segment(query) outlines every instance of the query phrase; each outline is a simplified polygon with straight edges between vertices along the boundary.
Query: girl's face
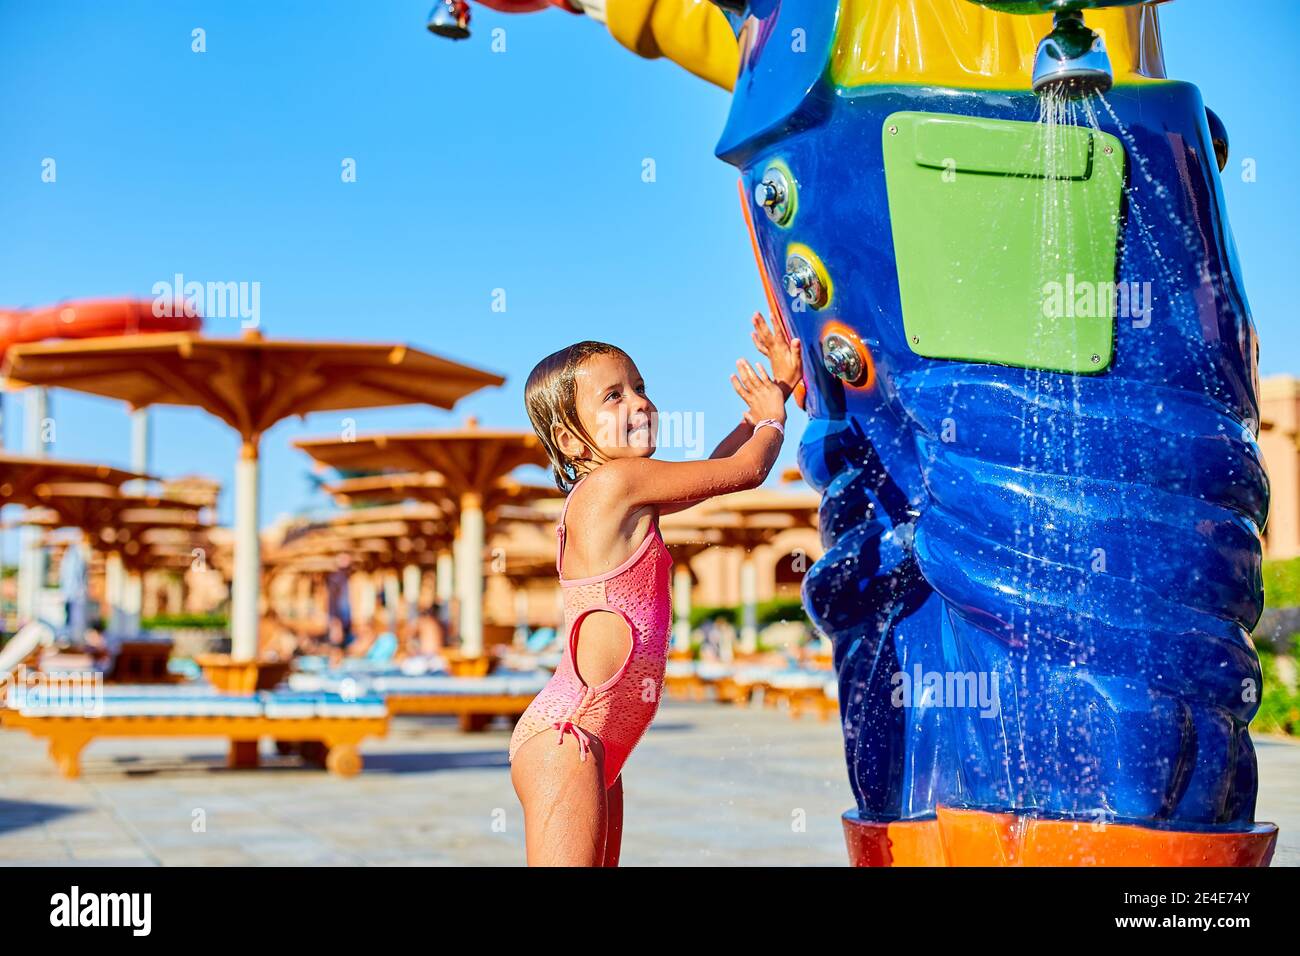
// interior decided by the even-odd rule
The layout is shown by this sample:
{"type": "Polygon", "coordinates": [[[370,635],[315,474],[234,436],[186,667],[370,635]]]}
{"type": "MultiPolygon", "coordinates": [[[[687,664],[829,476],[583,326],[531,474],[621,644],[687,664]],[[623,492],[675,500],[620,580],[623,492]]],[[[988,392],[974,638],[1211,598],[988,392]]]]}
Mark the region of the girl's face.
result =
{"type": "MultiPolygon", "coordinates": [[[[645,458],[654,454],[657,409],[647,396],[644,382],[634,363],[623,355],[607,354],[590,357],[575,373],[576,403],[579,422],[595,442],[597,452],[606,459],[634,457],[645,458]]],[[[579,460],[595,458],[584,441],[566,431],[561,437],[561,450],[570,457],[579,460]]]]}

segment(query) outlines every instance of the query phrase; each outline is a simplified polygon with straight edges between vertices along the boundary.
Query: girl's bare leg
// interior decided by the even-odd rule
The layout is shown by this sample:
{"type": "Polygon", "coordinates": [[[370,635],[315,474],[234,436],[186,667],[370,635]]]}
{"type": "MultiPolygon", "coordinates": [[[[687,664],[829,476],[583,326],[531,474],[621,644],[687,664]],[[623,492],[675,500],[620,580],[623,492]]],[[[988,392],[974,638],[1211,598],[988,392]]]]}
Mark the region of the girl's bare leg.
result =
{"type": "Polygon", "coordinates": [[[617,867],[621,851],[621,841],[623,826],[623,788],[621,774],[607,791],[607,833],[603,866],[608,867],[617,867]]]}
{"type": "MultiPolygon", "coordinates": [[[[520,746],[511,764],[511,778],[524,810],[527,859],[529,866],[591,866],[616,865],[621,841],[622,817],[621,780],[607,790],[604,785],[604,751],[600,740],[592,735],[588,759],[581,761],[577,738],[566,734],[560,746],[554,734],[540,733],[520,746]],[[616,819],[618,835],[614,843],[613,863],[606,863],[610,819],[616,819]],[[615,797],[616,818],[611,818],[611,797],[615,797]]],[[[598,686],[613,678],[627,661],[632,649],[632,639],[626,620],[608,611],[596,611],[584,618],[574,639],[575,667],[581,680],[589,686],[598,686]]]]}
{"type": "Polygon", "coordinates": [[[553,734],[541,732],[519,747],[511,766],[511,777],[524,811],[527,862],[529,866],[576,866],[599,867],[604,863],[607,838],[608,802],[603,780],[604,753],[599,740],[592,738],[588,760],[580,761],[577,741],[569,735],[559,747],[553,734]]]}

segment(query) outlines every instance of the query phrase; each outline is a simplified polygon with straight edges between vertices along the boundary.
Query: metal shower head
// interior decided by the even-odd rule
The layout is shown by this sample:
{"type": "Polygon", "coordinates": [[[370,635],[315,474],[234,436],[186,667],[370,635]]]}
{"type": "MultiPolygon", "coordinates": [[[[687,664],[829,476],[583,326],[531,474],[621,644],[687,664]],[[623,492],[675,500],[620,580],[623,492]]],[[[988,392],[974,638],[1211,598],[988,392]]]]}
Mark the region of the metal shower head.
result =
{"type": "Polygon", "coordinates": [[[1114,82],[1112,66],[1103,38],[1084,23],[1083,10],[1136,5],[1146,0],[970,0],[998,12],[1026,15],[1055,14],[1053,29],[1040,43],[1035,59],[1032,82],[1035,92],[1043,93],[1062,91],[1071,98],[1109,90],[1114,82]]]}
{"type": "Polygon", "coordinates": [[[469,24],[470,20],[469,4],[463,0],[438,0],[431,11],[426,25],[428,30],[435,35],[457,40],[465,39],[470,36],[469,24]]]}

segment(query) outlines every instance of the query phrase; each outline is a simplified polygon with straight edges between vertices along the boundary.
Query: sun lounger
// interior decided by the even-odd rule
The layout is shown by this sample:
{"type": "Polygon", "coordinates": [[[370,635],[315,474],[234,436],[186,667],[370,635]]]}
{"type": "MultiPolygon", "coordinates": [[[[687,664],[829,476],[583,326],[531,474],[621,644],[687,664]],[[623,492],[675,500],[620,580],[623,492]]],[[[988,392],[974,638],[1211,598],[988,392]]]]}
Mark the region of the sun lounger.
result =
{"type": "Polygon", "coordinates": [[[549,675],[500,672],[482,677],[453,677],[442,675],[418,677],[397,676],[376,678],[370,683],[373,692],[382,696],[392,714],[419,715],[454,715],[458,717],[461,730],[470,732],[483,730],[496,715],[517,719],[545,684],[549,675]]]}
{"type": "Polygon", "coordinates": [[[706,698],[707,688],[705,682],[700,679],[696,662],[688,660],[670,660],[666,664],[664,685],[666,694],[673,697],[694,700],[702,700],[706,698]]]}
{"type": "Polygon", "coordinates": [[[12,710],[26,703],[45,703],[73,699],[80,700],[93,696],[105,699],[132,698],[165,698],[213,696],[218,693],[211,685],[203,681],[181,684],[106,684],[103,673],[92,670],[54,672],[28,671],[24,683],[11,682],[3,698],[4,706],[12,710]]]}
{"type": "Polygon", "coordinates": [[[734,703],[742,707],[750,704],[755,693],[766,694],[770,678],[780,671],[776,668],[749,666],[739,666],[717,681],[717,693],[719,701],[734,703]]]}
{"type": "Polygon", "coordinates": [[[715,660],[703,660],[696,663],[696,672],[698,677],[707,684],[715,683],[732,675],[735,670],[734,666],[715,660]]]}
{"type": "Polygon", "coordinates": [[[230,741],[229,766],[245,768],[258,765],[258,739],[272,736],[285,752],[284,744],[302,745],[303,753],[340,776],[353,776],[363,768],[358,744],[367,736],[384,736],[389,719],[382,698],[370,696],[351,699],[324,693],[263,692],[253,696],[225,695],[185,688],[129,693],[103,687],[93,694],[69,695],[53,689],[37,688],[12,697],[0,720],[5,727],[19,728],[49,740],[49,752],[60,772],[69,779],[79,776],[81,750],[97,737],[227,737],[230,741]]]}
{"type": "Polygon", "coordinates": [[[828,700],[825,689],[828,680],[826,671],[797,669],[774,673],[767,678],[764,699],[764,705],[776,706],[784,701],[792,718],[798,719],[807,709],[816,712],[821,720],[826,721],[832,712],[838,711],[837,701],[828,700]]]}

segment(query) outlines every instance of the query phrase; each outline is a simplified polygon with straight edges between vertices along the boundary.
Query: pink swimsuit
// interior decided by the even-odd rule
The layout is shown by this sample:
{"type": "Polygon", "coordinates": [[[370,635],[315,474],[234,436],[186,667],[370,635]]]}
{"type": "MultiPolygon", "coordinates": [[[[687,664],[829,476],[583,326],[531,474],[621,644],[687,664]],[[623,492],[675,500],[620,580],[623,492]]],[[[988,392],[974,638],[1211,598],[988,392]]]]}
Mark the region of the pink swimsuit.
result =
{"type": "Polygon", "coordinates": [[[560,745],[568,733],[575,737],[581,759],[586,760],[592,736],[603,745],[605,756],[604,773],[606,789],[616,781],[627,758],[653,720],[662,693],[671,628],[670,573],[673,561],[655,523],[634,553],[617,568],[605,574],[567,581],[561,570],[565,535],[566,500],[557,529],[557,566],[564,595],[565,649],[555,674],[519,719],[510,741],[509,756],[512,762],[519,747],[538,733],[555,730],[560,745]],[[589,687],[579,675],[574,663],[575,638],[583,619],[593,611],[610,611],[622,616],[628,624],[633,643],[627,659],[617,673],[599,686],[589,687]]]}

